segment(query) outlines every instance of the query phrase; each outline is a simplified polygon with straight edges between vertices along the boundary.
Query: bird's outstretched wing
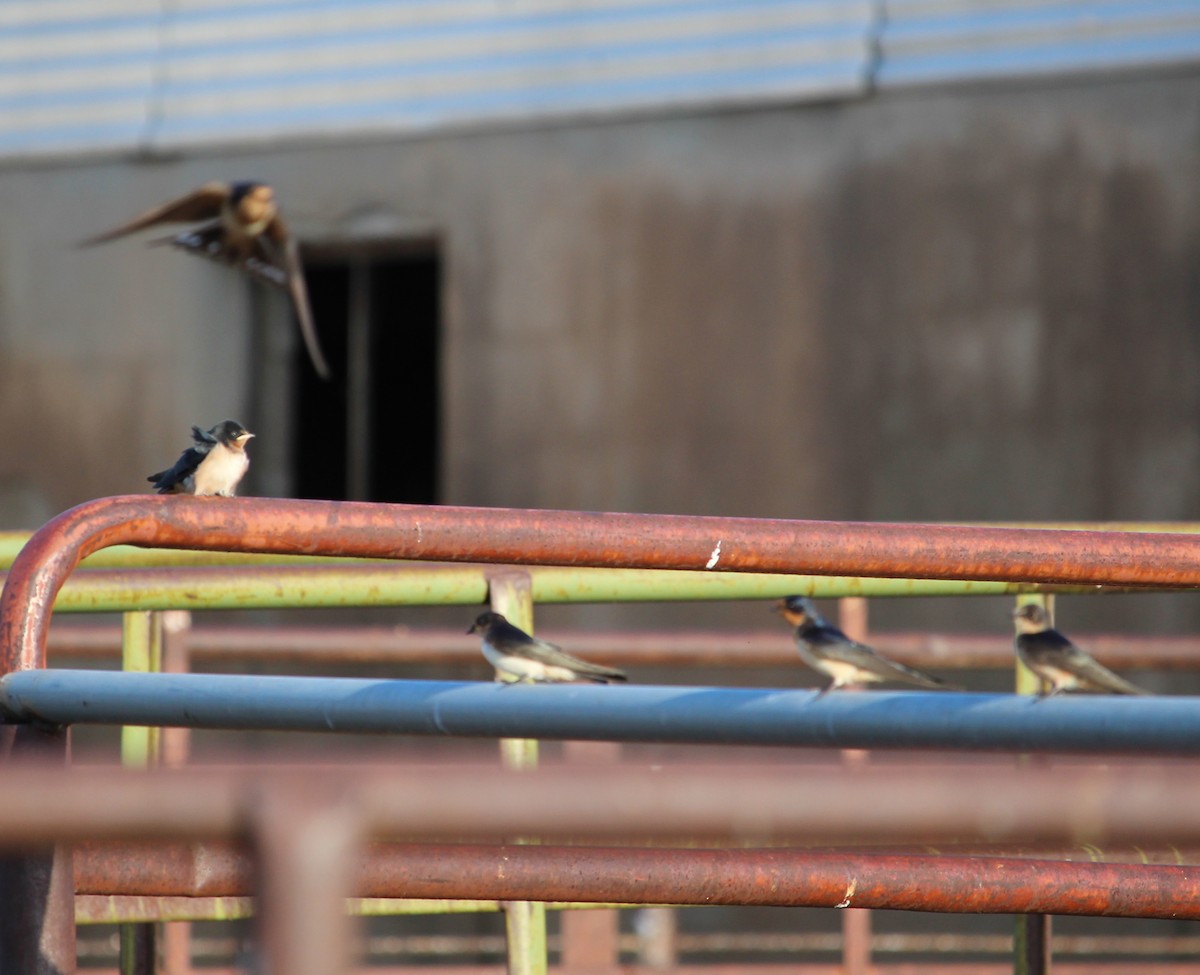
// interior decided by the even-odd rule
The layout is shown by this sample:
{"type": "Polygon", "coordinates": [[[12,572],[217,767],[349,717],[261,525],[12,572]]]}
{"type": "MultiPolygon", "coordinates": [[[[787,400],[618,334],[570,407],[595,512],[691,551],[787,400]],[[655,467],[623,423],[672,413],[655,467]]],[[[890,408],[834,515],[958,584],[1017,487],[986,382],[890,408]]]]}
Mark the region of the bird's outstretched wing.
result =
{"type": "Polygon", "coordinates": [[[277,215],[263,235],[270,244],[264,244],[264,251],[269,247],[276,251],[272,263],[281,268],[285,276],[286,285],[308,354],[315,370],[324,380],[329,378],[330,370],[320,345],[310,307],[303,270],[299,256],[299,249],[281,216],[277,215]]]}
{"type": "Polygon", "coordinates": [[[163,204],[144,213],[129,222],[114,229],[89,238],[81,242],[80,246],[90,246],[112,240],[157,224],[175,222],[191,222],[219,217],[221,206],[229,196],[230,188],[226,183],[214,182],[206,184],[186,195],[163,204]]]}

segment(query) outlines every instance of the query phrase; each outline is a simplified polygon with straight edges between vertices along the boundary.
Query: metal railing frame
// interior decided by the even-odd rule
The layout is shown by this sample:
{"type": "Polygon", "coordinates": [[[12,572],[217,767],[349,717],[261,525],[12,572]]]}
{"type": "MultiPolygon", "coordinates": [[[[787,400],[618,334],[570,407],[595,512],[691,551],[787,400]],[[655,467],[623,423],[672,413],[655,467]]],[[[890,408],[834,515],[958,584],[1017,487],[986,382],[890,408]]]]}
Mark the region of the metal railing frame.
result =
{"type": "MultiPolygon", "coordinates": [[[[95,501],[58,517],[35,536],[19,556],[0,600],[0,653],[7,669],[44,666],[48,612],[69,571],[87,554],[115,543],[224,548],[254,552],[543,563],[568,562],[596,566],[697,570],[850,573],[888,577],[914,576],[992,584],[997,579],[1033,590],[1043,586],[1143,586],[1190,588],[1200,584],[1198,541],[1181,534],[1146,539],[1120,532],[1045,531],[1019,528],[847,524],[730,519],[339,504],[331,502],[238,501],[235,508],[203,499],[166,499],[139,497],[95,501]]],[[[17,730],[15,751],[28,747],[29,732],[17,730]]],[[[787,592],[805,591],[789,576],[787,592]]],[[[38,745],[55,747],[52,733],[38,745]]]]}

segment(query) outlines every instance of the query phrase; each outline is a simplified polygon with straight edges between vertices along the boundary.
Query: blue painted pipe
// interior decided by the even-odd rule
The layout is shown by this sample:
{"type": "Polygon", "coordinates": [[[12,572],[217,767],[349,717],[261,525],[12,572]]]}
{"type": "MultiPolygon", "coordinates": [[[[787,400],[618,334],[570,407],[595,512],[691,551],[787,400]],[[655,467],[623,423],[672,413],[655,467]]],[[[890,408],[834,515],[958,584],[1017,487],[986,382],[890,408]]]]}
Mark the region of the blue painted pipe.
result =
{"type": "Polygon", "coordinates": [[[16,671],[0,679],[0,713],[6,722],[120,724],[240,730],[325,731],[358,733],[824,747],[1200,755],[1200,698],[1083,696],[1042,700],[1012,695],[941,692],[833,692],[820,697],[810,690],[598,685],[503,685],[491,683],[264,676],[140,673],[57,670],[16,671]]]}

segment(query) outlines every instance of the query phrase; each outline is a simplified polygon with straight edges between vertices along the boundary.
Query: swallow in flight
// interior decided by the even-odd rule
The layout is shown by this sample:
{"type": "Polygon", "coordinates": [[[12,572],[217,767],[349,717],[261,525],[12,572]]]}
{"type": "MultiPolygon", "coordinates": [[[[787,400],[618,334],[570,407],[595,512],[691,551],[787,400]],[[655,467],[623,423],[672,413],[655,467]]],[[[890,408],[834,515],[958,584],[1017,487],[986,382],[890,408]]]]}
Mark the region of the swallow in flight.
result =
{"type": "Polygon", "coordinates": [[[249,466],[249,458],[245,451],[246,443],[256,435],[247,431],[237,421],[225,420],[206,432],[195,426],[191,427],[194,445],[186,449],[171,468],[149,476],[147,480],[153,483],[159,494],[177,493],[210,496],[232,497],[249,466]]]}
{"type": "Polygon", "coordinates": [[[231,183],[215,182],[206,184],[186,195],[150,210],[121,226],[83,241],[82,247],[103,243],[158,224],[205,222],[193,229],[153,243],[168,243],[197,255],[240,269],[252,276],[288,293],[311,361],[317,373],[324,379],[329,379],[330,371],[317,337],[310,307],[297,245],[280,213],[272,187],[262,183],[244,181],[231,183]]]}
{"type": "Polygon", "coordinates": [[[775,609],[795,630],[795,637],[800,658],[810,667],[832,678],[832,683],[820,691],[820,695],[842,687],[887,682],[897,682],[933,689],[948,689],[946,684],[917,670],[884,658],[873,649],[850,639],[839,629],[824,620],[808,598],[800,596],[791,596],[776,602],[775,609]]]}
{"type": "Polygon", "coordinates": [[[1013,613],[1016,628],[1015,645],[1017,653],[1022,662],[1051,688],[1038,696],[1047,697],[1070,691],[1148,696],[1149,692],[1123,679],[1099,663],[1090,655],[1076,646],[1061,632],[1051,627],[1048,614],[1042,605],[1031,603],[1017,608],[1013,613]]]}
{"type": "Polygon", "coordinates": [[[498,675],[507,675],[510,683],[567,682],[582,679],[600,683],[626,681],[626,675],[620,670],[586,662],[568,655],[555,645],[531,636],[509,622],[503,615],[493,612],[480,614],[466,633],[481,633],[483,654],[496,670],[498,675]]]}

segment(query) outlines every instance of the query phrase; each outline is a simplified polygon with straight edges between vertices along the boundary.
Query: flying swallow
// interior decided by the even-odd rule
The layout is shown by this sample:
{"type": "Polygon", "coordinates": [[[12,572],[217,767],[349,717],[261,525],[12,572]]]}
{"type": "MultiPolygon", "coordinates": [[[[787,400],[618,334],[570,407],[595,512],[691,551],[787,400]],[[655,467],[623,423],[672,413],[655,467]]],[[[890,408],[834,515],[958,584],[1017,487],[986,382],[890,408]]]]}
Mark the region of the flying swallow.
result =
{"type": "Polygon", "coordinates": [[[197,255],[237,268],[288,293],[310,358],[317,373],[328,380],[330,372],[317,337],[310,307],[297,245],[280,213],[272,187],[258,182],[211,182],[190,193],[146,212],[126,224],[83,241],[82,247],[103,243],[158,224],[206,221],[200,227],[153,242],[168,243],[197,255]]]}
{"type": "Polygon", "coordinates": [[[795,637],[800,658],[810,667],[832,678],[832,683],[821,690],[820,694],[843,687],[885,682],[897,682],[935,689],[948,689],[944,683],[919,671],[886,659],[870,647],[852,640],[836,627],[826,622],[806,597],[791,596],[777,602],[774,608],[795,630],[795,637]]]}
{"type": "Polygon", "coordinates": [[[1078,691],[1148,696],[1149,692],[1125,680],[1103,666],[1087,653],[1076,646],[1061,632],[1051,627],[1048,614],[1042,605],[1031,603],[1019,607],[1013,612],[1017,633],[1015,639],[1016,651],[1021,661],[1050,686],[1050,690],[1038,696],[1053,696],[1065,691],[1078,691]]]}
{"type": "Polygon", "coordinates": [[[627,680],[626,675],[620,670],[586,662],[568,655],[555,645],[531,636],[509,622],[503,615],[493,612],[480,614],[466,633],[482,633],[482,652],[499,674],[510,675],[517,682],[563,682],[581,679],[602,683],[627,680]]]}
{"type": "Polygon", "coordinates": [[[206,431],[192,426],[194,445],[185,450],[171,468],[149,476],[147,480],[153,483],[159,494],[177,493],[210,496],[232,497],[249,466],[249,459],[245,451],[245,444],[255,435],[245,430],[239,422],[226,420],[206,431]]]}

